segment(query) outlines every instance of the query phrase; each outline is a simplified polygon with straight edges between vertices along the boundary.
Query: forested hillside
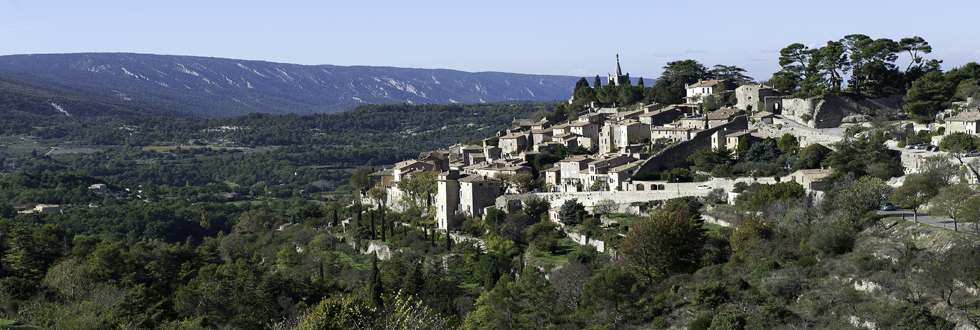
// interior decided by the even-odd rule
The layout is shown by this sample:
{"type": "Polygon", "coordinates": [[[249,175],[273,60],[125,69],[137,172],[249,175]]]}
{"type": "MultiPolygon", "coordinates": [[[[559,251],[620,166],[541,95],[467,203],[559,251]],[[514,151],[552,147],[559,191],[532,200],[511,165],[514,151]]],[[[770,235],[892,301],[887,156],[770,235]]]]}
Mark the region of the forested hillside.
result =
{"type": "Polygon", "coordinates": [[[4,77],[5,73],[0,70],[0,112],[8,113],[13,112],[20,112],[46,116],[56,116],[75,117],[83,119],[98,117],[108,117],[127,118],[141,116],[178,116],[182,117],[193,116],[189,113],[142,102],[97,96],[11,78],[4,77]]]}
{"type": "Polygon", "coordinates": [[[348,110],[364,104],[409,104],[488,103],[519,100],[548,101],[568,98],[578,77],[516,74],[492,72],[471,73],[451,70],[382,67],[318,65],[314,66],[203,57],[110,53],[84,53],[75,54],[13,55],[0,57],[0,69],[6,70],[1,75],[100,96],[148,103],[189,112],[208,117],[229,117],[254,113],[298,114],[327,113],[348,110]]]}

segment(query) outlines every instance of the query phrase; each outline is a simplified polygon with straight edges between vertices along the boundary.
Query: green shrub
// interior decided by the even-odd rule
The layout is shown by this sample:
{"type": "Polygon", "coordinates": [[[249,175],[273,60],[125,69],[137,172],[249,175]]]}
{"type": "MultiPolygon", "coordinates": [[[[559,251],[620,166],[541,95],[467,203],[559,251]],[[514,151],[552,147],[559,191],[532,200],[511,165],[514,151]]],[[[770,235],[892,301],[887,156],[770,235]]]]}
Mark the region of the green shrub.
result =
{"type": "Polygon", "coordinates": [[[696,308],[704,310],[712,309],[718,307],[727,299],[728,295],[727,289],[725,284],[721,282],[711,281],[703,284],[696,288],[692,299],[692,303],[696,308]]]}
{"type": "Polygon", "coordinates": [[[713,318],[711,326],[708,330],[740,330],[744,329],[747,323],[746,320],[746,316],[744,312],[737,310],[729,310],[717,315],[713,318]]]}
{"type": "Polygon", "coordinates": [[[711,313],[702,313],[695,318],[691,323],[688,329],[691,330],[707,330],[710,328],[714,315],[711,313]]]}
{"type": "Polygon", "coordinates": [[[880,259],[870,255],[863,255],[857,259],[856,264],[857,268],[863,272],[871,272],[880,271],[888,268],[891,264],[891,259],[880,259]]]}
{"type": "Polygon", "coordinates": [[[850,252],[853,247],[855,239],[855,233],[851,226],[843,222],[837,221],[824,225],[818,225],[809,239],[806,244],[808,248],[819,253],[822,256],[834,256],[850,252]]]}
{"type": "Polygon", "coordinates": [[[533,241],[533,243],[538,250],[547,252],[552,253],[556,251],[560,245],[558,244],[558,240],[552,237],[544,237],[542,238],[538,238],[533,241]]]}
{"type": "Polygon", "coordinates": [[[11,299],[20,300],[26,300],[31,298],[37,291],[37,284],[30,280],[22,278],[10,277],[6,277],[1,279],[0,280],[0,300],[7,300],[11,299]]]}
{"type": "Polygon", "coordinates": [[[756,277],[760,277],[765,274],[779,269],[780,265],[776,261],[772,260],[767,260],[759,264],[754,267],[754,273],[756,277]]]}
{"type": "Polygon", "coordinates": [[[956,324],[952,324],[944,318],[932,314],[928,308],[919,306],[905,305],[901,305],[891,311],[889,321],[883,322],[883,326],[891,329],[924,330],[952,330],[956,324]]]}
{"type": "Polygon", "coordinates": [[[760,291],[766,296],[770,298],[777,303],[784,304],[792,301],[798,296],[801,291],[801,284],[799,280],[787,274],[778,274],[765,278],[760,284],[760,291]]]}

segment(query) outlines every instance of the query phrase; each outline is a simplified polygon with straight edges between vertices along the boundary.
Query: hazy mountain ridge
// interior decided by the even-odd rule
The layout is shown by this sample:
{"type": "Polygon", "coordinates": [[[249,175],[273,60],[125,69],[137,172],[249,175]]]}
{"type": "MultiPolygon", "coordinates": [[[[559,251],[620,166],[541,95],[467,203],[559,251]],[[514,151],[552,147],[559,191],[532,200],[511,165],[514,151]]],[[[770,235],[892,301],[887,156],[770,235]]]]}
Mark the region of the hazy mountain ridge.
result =
{"type": "Polygon", "coordinates": [[[566,99],[571,96],[577,77],[486,72],[474,73],[442,69],[421,69],[359,66],[305,65],[202,57],[115,53],[83,53],[0,56],[0,69],[10,70],[15,78],[118,99],[140,101],[214,117],[227,117],[255,112],[272,113],[326,113],[352,109],[360,104],[399,103],[419,104],[426,103],[475,103],[526,100],[536,101],[566,99]]]}

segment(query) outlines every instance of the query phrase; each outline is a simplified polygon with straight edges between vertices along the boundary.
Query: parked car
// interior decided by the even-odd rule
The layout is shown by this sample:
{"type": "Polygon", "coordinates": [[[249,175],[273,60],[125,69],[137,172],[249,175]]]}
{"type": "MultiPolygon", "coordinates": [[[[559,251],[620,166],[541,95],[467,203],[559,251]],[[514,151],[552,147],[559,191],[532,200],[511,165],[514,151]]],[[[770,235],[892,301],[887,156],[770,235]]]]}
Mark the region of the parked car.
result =
{"type": "Polygon", "coordinates": [[[713,189],[709,186],[705,185],[699,185],[695,188],[698,189],[704,190],[708,190],[713,189]]]}
{"type": "Polygon", "coordinates": [[[934,146],[927,144],[924,144],[916,146],[916,149],[921,150],[930,150],[928,149],[934,146]]]}
{"type": "Polygon", "coordinates": [[[931,146],[926,150],[928,151],[932,151],[936,152],[940,151],[938,146],[931,146]]]}
{"type": "Polygon", "coordinates": [[[972,150],[968,152],[962,154],[963,157],[973,157],[980,156],[980,151],[976,150],[972,150]]]}
{"type": "Polygon", "coordinates": [[[895,205],[889,202],[882,203],[879,209],[882,211],[893,211],[896,209],[895,205]]]}
{"type": "Polygon", "coordinates": [[[923,141],[920,141],[916,142],[910,143],[905,146],[906,149],[915,149],[917,146],[925,144],[925,142],[923,141]]]}

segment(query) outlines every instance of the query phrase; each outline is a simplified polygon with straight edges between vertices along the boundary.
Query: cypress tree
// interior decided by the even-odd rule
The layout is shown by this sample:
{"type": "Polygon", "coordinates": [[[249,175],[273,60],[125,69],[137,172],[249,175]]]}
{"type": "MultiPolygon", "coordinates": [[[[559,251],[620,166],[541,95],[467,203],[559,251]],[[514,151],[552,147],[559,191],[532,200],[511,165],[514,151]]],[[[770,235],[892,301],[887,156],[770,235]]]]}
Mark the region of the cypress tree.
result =
{"type": "Polygon", "coordinates": [[[377,253],[373,253],[372,264],[370,277],[368,282],[370,299],[371,299],[379,309],[383,307],[382,293],[383,295],[383,288],[377,264],[377,253]]]}
{"type": "Polygon", "coordinates": [[[333,211],[333,221],[332,226],[338,226],[339,224],[338,209],[335,208],[333,211]]]}
{"type": "Polygon", "coordinates": [[[370,222],[370,236],[373,241],[376,238],[375,233],[376,235],[374,217],[374,212],[372,211],[373,212],[368,212],[368,214],[370,222]]]}
{"type": "Polygon", "coordinates": [[[386,224],[384,220],[382,218],[381,225],[381,233],[380,231],[381,240],[383,243],[386,239],[386,224]]]}
{"type": "Polygon", "coordinates": [[[446,249],[448,252],[451,248],[452,241],[451,236],[447,230],[446,237],[446,249]]]}

